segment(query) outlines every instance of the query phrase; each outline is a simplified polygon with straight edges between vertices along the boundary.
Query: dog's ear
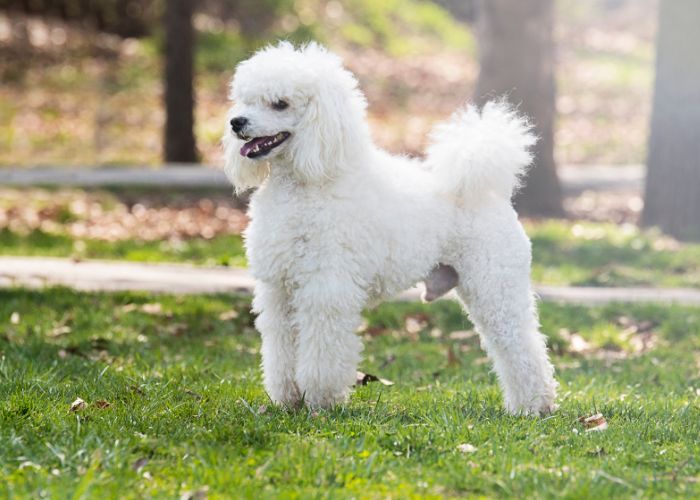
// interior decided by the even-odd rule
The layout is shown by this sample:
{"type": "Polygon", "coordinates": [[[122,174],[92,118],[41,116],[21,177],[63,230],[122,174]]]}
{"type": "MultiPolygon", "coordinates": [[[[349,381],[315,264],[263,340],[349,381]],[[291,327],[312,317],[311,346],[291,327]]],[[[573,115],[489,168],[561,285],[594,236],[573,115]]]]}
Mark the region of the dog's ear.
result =
{"type": "Polygon", "coordinates": [[[365,118],[366,100],[358,89],[355,77],[343,68],[339,58],[329,53],[322,53],[319,47],[312,47],[305,50],[318,50],[321,56],[332,59],[333,74],[316,81],[317,88],[310,98],[303,117],[294,133],[295,137],[290,146],[290,156],[294,164],[295,174],[305,183],[313,183],[334,177],[342,168],[349,168],[357,151],[367,150],[368,133],[365,118]]]}
{"type": "Polygon", "coordinates": [[[240,148],[244,143],[227,131],[224,135],[222,141],[224,149],[224,172],[235,188],[236,193],[240,194],[252,188],[260,186],[266,178],[269,172],[269,165],[267,161],[259,160],[255,161],[247,158],[240,154],[240,148]]]}

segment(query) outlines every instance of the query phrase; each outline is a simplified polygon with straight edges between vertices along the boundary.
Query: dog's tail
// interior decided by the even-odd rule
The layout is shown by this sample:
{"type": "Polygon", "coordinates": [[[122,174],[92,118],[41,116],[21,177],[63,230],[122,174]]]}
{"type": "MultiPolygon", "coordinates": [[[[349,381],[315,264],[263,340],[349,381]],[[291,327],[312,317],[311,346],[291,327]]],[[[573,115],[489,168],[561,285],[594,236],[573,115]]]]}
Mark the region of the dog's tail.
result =
{"type": "Polygon", "coordinates": [[[531,149],[537,140],[527,119],[513,110],[504,100],[487,102],[481,110],[471,105],[455,113],[449,121],[436,127],[431,136],[432,143],[427,152],[427,163],[436,176],[440,190],[450,193],[468,201],[479,199],[492,194],[508,200],[520,186],[521,180],[532,161],[531,149]]]}

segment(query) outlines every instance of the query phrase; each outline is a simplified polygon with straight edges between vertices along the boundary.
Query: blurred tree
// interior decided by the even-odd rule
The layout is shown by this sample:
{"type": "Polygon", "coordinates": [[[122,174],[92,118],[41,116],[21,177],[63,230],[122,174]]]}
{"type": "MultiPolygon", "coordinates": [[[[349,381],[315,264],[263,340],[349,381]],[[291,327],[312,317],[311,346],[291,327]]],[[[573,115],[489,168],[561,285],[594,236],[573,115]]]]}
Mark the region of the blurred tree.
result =
{"type": "Polygon", "coordinates": [[[0,10],[40,16],[44,18],[54,18],[66,21],[81,23],[87,27],[92,27],[102,32],[112,33],[124,37],[138,37],[147,35],[155,18],[155,0],[8,0],[0,0],[0,10]]]}
{"type": "Polygon", "coordinates": [[[480,73],[477,84],[475,102],[482,104],[493,98],[504,96],[530,117],[535,126],[539,141],[535,149],[535,159],[524,188],[516,195],[515,204],[519,210],[530,215],[553,216],[563,216],[561,188],[557,176],[553,153],[554,139],[555,91],[553,68],[554,43],[552,38],[553,22],[553,0],[482,0],[478,6],[478,37],[480,48],[480,73]]]}
{"type": "Polygon", "coordinates": [[[166,0],[165,5],[164,23],[165,27],[165,82],[165,99],[166,121],[164,141],[164,158],[165,162],[186,163],[197,162],[197,157],[194,133],[193,53],[194,47],[194,31],[192,19],[194,4],[193,0],[166,0]]]}
{"type": "Polygon", "coordinates": [[[434,0],[435,3],[441,6],[445,9],[457,19],[470,23],[472,23],[476,21],[478,17],[478,0],[434,0]]]}
{"type": "Polygon", "coordinates": [[[657,45],[656,77],[650,136],[645,201],[642,222],[646,225],[657,225],[665,232],[679,239],[700,240],[700,29],[700,0],[662,0],[660,6],[657,45]]]}

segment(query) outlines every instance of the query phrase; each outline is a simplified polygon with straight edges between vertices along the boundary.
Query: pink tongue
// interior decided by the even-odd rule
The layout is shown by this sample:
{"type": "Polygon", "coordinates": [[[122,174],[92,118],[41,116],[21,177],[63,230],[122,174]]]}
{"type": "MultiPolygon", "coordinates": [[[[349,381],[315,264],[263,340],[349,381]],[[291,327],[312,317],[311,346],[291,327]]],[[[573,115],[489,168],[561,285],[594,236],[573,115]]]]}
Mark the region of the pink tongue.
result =
{"type": "Polygon", "coordinates": [[[243,156],[247,156],[257,144],[260,144],[270,138],[268,137],[260,137],[251,140],[243,145],[240,150],[240,154],[243,156]]]}

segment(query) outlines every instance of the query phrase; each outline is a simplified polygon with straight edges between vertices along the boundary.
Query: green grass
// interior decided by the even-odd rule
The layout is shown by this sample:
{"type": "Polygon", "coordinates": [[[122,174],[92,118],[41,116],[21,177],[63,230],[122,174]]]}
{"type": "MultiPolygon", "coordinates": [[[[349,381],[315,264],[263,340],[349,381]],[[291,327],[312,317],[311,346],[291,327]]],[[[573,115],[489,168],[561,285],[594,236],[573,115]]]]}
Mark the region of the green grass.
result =
{"type": "MultiPolygon", "coordinates": [[[[632,225],[620,226],[609,224],[578,222],[549,221],[525,225],[533,243],[533,280],[538,283],[555,285],[622,286],[700,287],[700,244],[679,244],[653,231],[641,231],[632,225]]],[[[196,238],[173,242],[126,240],[114,242],[86,239],[76,240],[65,234],[50,234],[38,230],[22,235],[7,229],[0,230],[0,254],[110,259],[150,262],[181,262],[203,265],[221,265],[242,266],[246,265],[242,239],[239,235],[220,235],[208,240],[196,238]]],[[[70,218],[70,213],[57,215],[70,218]]]]}
{"type": "Polygon", "coordinates": [[[54,234],[36,230],[22,236],[5,229],[0,231],[0,254],[30,256],[68,257],[80,259],[114,259],[141,262],[165,262],[188,263],[206,265],[242,266],[246,263],[241,235],[221,235],[211,239],[197,238],[174,241],[143,241],[130,239],[113,242],[93,239],[76,240],[64,234],[54,234]]]}
{"type": "Polygon", "coordinates": [[[9,497],[106,498],[176,497],[187,491],[207,491],[210,497],[310,498],[335,497],[385,498],[482,496],[489,497],[697,497],[700,493],[700,376],[700,309],[649,306],[590,308],[542,305],[543,330],[553,336],[554,359],[561,384],[560,411],[545,420],[504,415],[497,385],[474,338],[453,339],[450,332],[471,328],[455,304],[387,304],[367,314],[366,352],[361,369],[396,382],[391,388],[375,383],[359,388],[347,406],[327,411],[288,411],[271,406],[262,389],[259,370],[259,344],[245,298],[226,296],[175,297],[140,294],[85,294],[62,289],[35,291],[0,290],[0,495],[9,497]],[[626,325],[650,322],[657,347],[636,356],[625,345],[626,325]],[[585,355],[572,353],[563,335],[563,327],[589,341],[597,350],[585,355]],[[577,417],[602,412],[610,427],[602,432],[585,432],[577,417]],[[418,332],[402,333],[409,314],[424,327],[418,332]],[[88,407],[73,413],[68,408],[80,396],[88,407]],[[468,443],[477,449],[463,454],[456,447],[468,443]],[[97,407],[101,399],[111,406],[97,407]],[[598,334],[607,330],[607,341],[598,334]]]}
{"type": "Polygon", "coordinates": [[[609,224],[578,222],[569,223],[552,221],[527,226],[533,245],[533,278],[536,282],[561,285],[614,286],[636,286],[700,287],[700,244],[680,244],[664,237],[655,231],[641,231],[633,225],[620,226],[609,224]]]}

